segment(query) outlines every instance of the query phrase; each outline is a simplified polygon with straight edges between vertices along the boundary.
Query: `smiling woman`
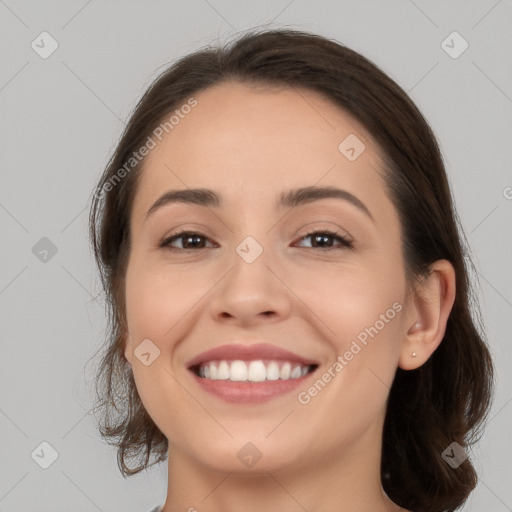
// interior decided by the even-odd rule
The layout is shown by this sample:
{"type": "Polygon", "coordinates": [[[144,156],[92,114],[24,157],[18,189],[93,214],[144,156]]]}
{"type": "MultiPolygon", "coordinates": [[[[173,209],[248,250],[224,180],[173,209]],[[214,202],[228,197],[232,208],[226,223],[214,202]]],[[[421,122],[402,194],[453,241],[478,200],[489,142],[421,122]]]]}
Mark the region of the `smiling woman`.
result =
{"type": "Polygon", "coordinates": [[[336,42],[315,34],[291,30],[251,31],[225,47],[203,49],[181,59],[156,79],[137,105],[95,191],[90,213],[90,234],[109,308],[109,334],[98,372],[96,410],[101,412],[100,433],[117,448],[121,474],[130,476],[160,461],[168,459],[168,489],[163,511],[288,511],[303,510],[440,512],[460,508],[478,481],[467,451],[478,438],[491,403],[494,370],[468,274],[470,262],[436,140],[425,119],[401,88],[366,58],[336,42]],[[112,179],[139,150],[158,132],[158,139],[114,185],[112,179]],[[176,110],[182,113],[170,129],[169,120],[176,110]]]}

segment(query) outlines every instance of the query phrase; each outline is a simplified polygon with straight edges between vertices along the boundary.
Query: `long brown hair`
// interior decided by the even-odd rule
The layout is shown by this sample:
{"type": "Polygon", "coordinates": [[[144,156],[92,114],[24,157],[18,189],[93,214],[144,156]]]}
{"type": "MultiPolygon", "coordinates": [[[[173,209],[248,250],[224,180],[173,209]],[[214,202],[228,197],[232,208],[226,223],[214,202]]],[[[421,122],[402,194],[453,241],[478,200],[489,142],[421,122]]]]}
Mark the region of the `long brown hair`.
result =
{"type": "Polygon", "coordinates": [[[383,489],[394,502],[416,512],[452,511],[461,506],[477,484],[477,474],[468,458],[455,470],[443,460],[442,453],[454,441],[465,449],[478,440],[490,407],[494,383],[493,363],[486,343],[477,297],[471,286],[469,271],[474,269],[462,227],[454,206],[443,162],[436,139],[424,117],[402,89],[374,64],[361,55],[331,39],[303,31],[255,29],[222,46],[203,49],[182,58],[162,73],[151,85],[135,107],[123,134],[96,188],[90,211],[90,235],[105,294],[108,313],[108,338],[97,374],[96,407],[103,414],[99,428],[103,438],[118,448],[118,463],[123,476],[132,475],[167,457],[168,441],[146,412],[138,395],[131,369],[124,357],[122,341],[126,331],[124,296],[124,279],[130,246],[129,217],[144,159],[127,169],[126,165],[165,117],[200,91],[226,80],[305,88],[318,92],[358,120],[374,138],[383,157],[383,174],[389,194],[399,214],[403,235],[402,244],[408,282],[412,285],[429,273],[429,265],[440,258],[450,260],[456,272],[456,296],[442,343],[425,364],[413,371],[397,370],[389,395],[383,434],[381,473],[383,489]]]}

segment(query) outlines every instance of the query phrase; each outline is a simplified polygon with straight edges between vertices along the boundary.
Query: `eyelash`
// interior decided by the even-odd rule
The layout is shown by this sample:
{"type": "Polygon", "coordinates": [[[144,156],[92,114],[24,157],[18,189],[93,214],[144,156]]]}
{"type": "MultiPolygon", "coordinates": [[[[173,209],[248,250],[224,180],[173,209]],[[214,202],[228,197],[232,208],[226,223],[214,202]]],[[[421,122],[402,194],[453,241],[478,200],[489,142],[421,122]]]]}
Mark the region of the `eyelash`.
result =
{"type": "MultiPolygon", "coordinates": [[[[353,249],[353,242],[329,230],[316,230],[308,233],[300,238],[299,242],[314,235],[327,235],[336,238],[341,242],[339,246],[325,248],[319,247],[311,247],[311,249],[317,249],[324,252],[332,250],[353,249]]],[[[177,239],[193,236],[197,236],[208,239],[207,237],[198,232],[190,231],[182,231],[165,239],[161,242],[160,247],[173,251],[191,252],[204,248],[192,249],[188,249],[175,247],[171,247],[170,243],[177,239]]]]}

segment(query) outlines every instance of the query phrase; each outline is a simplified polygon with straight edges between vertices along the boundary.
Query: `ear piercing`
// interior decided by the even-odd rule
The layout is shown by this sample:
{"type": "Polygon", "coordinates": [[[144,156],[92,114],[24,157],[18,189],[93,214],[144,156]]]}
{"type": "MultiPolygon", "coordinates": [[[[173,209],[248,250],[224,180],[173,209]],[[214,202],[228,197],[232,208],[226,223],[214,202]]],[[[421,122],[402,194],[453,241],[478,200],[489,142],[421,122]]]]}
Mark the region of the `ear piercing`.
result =
{"type": "Polygon", "coordinates": [[[412,355],[412,357],[416,357],[417,353],[416,355],[416,352],[413,352],[412,355]]]}

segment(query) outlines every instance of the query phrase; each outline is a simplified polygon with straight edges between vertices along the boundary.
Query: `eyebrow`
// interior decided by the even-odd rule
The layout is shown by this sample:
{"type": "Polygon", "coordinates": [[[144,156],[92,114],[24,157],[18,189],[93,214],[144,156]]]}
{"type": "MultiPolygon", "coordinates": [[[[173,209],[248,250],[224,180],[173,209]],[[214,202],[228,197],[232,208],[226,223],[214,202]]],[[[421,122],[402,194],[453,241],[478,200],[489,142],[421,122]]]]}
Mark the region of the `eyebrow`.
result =
{"type": "MultiPolygon", "coordinates": [[[[277,200],[276,207],[289,207],[291,208],[323,199],[334,198],[346,201],[356,207],[374,222],[375,220],[368,208],[361,200],[351,193],[345,190],[330,186],[324,187],[314,187],[310,186],[282,192],[277,200]]],[[[223,202],[221,196],[212,190],[203,188],[174,190],[170,190],[164,193],[150,208],[147,212],[145,218],[146,219],[157,210],[169,204],[179,202],[183,203],[196,204],[201,206],[218,208],[222,206],[223,202]]]]}

